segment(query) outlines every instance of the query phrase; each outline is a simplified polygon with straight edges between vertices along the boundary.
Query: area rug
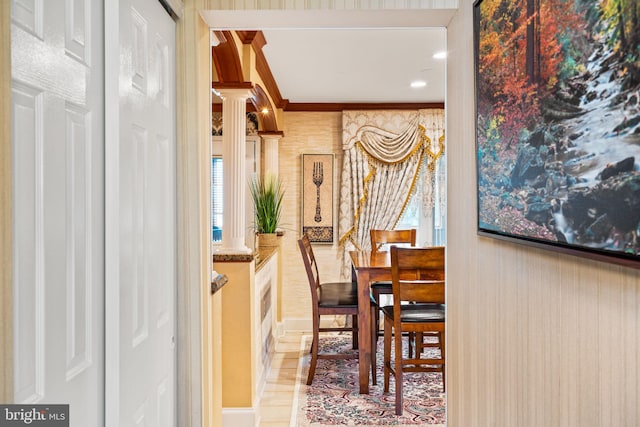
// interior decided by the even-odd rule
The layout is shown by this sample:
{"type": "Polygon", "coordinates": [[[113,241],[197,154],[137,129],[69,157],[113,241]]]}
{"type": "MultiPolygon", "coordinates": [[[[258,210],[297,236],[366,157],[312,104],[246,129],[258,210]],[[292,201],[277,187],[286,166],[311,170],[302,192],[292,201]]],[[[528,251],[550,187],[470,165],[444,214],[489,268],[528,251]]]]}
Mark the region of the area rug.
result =
{"type": "MultiPolygon", "coordinates": [[[[318,360],[312,386],[305,385],[310,361],[309,349],[311,336],[305,336],[302,340],[290,427],[318,427],[342,425],[353,426],[404,426],[427,425],[431,427],[443,427],[446,421],[445,406],[445,397],[442,386],[442,376],[438,373],[406,373],[404,378],[403,401],[403,416],[395,415],[395,385],[392,377],[389,392],[383,394],[382,339],[380,339],[377,355],[378,385],[370,385],[370,395],[359,395],[358,367],[357,360],[318,360]]],[[[320,340],[321,352],[340,352],[351,351],[351,337],[347,336],[323,336],[320,340]]]]}

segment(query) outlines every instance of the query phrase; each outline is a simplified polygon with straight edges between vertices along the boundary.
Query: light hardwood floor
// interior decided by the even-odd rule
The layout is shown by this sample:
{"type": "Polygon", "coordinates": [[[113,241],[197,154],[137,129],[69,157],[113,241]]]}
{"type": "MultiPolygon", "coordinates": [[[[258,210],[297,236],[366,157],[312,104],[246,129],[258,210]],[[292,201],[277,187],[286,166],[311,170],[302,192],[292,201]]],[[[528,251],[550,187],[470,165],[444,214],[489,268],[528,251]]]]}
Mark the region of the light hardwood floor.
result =
{"type": "Polygon", "coordinates": [[[260,427],[289,427],[290,425],[297,371],[300,354],[300,349],[303,333],[288,333],[278,339],[275,348],[275,352],[265,387],[260,400],[260,410],[261,416],[260,427]]]}

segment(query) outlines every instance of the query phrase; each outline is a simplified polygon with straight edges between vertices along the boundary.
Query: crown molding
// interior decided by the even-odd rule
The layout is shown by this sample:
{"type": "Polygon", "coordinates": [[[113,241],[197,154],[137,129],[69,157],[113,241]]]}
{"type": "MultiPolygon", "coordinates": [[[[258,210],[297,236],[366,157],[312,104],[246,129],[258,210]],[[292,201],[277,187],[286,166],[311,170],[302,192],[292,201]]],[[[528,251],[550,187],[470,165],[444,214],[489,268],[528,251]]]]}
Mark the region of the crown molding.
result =
{"type": "Polygon", "coordinates": [[[326,112],[352,110],[409,110],[430,109],[437,108],[444,109],[444,103],[288,103],[283,111],[296,112],[326,112]]]}

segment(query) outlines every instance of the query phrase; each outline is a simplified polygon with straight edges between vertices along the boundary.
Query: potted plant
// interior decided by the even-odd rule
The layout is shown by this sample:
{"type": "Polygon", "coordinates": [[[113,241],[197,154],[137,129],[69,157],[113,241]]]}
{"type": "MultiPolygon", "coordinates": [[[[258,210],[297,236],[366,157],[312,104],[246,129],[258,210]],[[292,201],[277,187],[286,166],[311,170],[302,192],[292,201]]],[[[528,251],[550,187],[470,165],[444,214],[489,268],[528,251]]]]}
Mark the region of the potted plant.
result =
{"type": "Polygon", "coordinates": [[[282,202],[284,191],[281,180],[275,176],[270,175],[264,178],[254,177],[250,183],[250,190],[254,206],[255,221],[254,225],[255,231],[258,236],[259,246],[276,246],[277,242],[276,233],[280,222],[281,216],[282,202]]]}

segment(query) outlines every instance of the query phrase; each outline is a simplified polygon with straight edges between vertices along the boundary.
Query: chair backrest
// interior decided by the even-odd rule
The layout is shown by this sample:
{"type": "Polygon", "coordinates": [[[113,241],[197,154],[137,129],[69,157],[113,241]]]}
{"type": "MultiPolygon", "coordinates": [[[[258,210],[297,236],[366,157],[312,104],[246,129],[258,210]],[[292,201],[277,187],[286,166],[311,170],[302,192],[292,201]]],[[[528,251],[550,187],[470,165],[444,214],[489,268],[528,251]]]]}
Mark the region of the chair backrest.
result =
{"type": "Polygon", "coordinates": [[[372,252],[377,252],[382,246],[395,243],[404,244],[410,244],[410,246],[415,246],[416,242],[416,229],[392,230],[386,230],[370,229],[370,237],[372,252]]]}
{"type": "Polygon", "coordinates": [[[444,247],[406,248],[392,246],[390,250],[392,284],[394,299],[394,307],[397,301],[398,307],[404,301],[445,304],[445,254],[444,247]]]}
{"type": "Polygon", "coordinates": [[[310,287],[313,305],[314,309],[318,303],[318,292],[320,288],[320,281],[317,264],[310,241],[306,233],[298,241],[298,245],[302,256],[310,287]]]}

